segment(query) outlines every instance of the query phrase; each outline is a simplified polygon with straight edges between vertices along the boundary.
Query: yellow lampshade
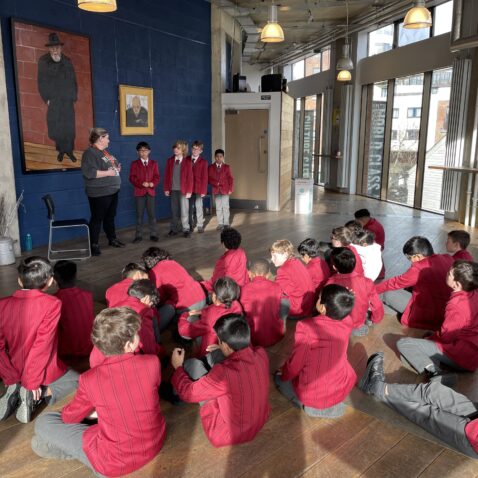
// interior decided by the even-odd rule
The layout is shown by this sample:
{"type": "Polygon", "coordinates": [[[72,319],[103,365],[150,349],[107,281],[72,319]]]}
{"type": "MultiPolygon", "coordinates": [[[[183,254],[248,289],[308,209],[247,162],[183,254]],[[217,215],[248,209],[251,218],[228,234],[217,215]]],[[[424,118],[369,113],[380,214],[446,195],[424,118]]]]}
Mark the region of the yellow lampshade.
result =
{"type": "Polygon", "coordinates": [[[350,71],[346,70],[340,70],[337,76],[337,81],[344,81],[342,82],[350,81],[352,78],[350,71]]]}
{"type": "Polygon", "coordinates": [[[261,41],[264,42],[276,43],[284,41],[284,35],[283,31],[281,27],[278,23],[272,23],[268,22],[262,30],[261,35],[261,41]]]}
{"type": "Polygon", "coordinates": [[[414,5],[407,13],[405,17],[403,27],[409,29],[413,29],[428,28],[432,26],[432,19],[431,12],[426,8],[423,0],[417,0],[414,5]]]}
{"type": "Polygon", "coordinates": [[[81,9],[92,12],[101,12],[99,13],[113,12],[117,10],[116,0],[78,0],[78,7],[81,9]]]}

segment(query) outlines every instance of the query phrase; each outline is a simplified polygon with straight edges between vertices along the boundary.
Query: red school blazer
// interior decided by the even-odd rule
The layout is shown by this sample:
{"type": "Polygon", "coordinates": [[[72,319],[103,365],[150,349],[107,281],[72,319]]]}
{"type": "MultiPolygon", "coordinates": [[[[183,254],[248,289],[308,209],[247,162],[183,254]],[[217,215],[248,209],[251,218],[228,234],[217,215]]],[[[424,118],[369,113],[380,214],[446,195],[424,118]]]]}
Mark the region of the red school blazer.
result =
{"type": "Polygon", "coordinates": [[[90,292],[77,287],[70,287],[72,288],[59,289],[55,295],[62,302],[61,309],[61,315],[58,328],[58,352],[60,357],[69,356],[88,357],[92,349],[91,334],[94,316],[93,294],[90,292]]]}
{"type": "MultiPolygon", "coordinates": [[[[193,190],[193,176],[192,163],[189,157],[184,157],[181,162],[180,177],[180,186],[181,194],[185,195],[188,194],[192,194],[193,190]]],[[[165,192],[171,193],[173,173],[175,162],[175,156],[171,156],[173,157],[168,158],[166,164],[163,187],[165,192]]]]}
{"type": "Polygon", "coordinates": [[[379,221],[374,218],[370,218],[370,220],[362,227],[366,230],[373,232],[375,237],[375,242],[379,244],[380,244],[382,250],[384,250],[385,240],[385,233],[384,229],[382,225],[379,221]]]}
{"type": "Polygon", "coordinates": [[[300,401],[307,406],[318,409],[328,408],[343,401],[354,386],[357,378],[354,370],[347,359],[347,351],[349,340],[353,325],[352,319],[348,316],[340,321],[322,315],[302,320],[297,323],[292,354],[283,366],[281,380],[286,381],[291,381],[295,392],[300,401]]]}
{"type": "Polygon", "coordinates": [[[330,268],[325,260],[320,257],[312,258],[306,266],[306,268],[310,275],[315,289],[315,297],[314,299],[316,304],[319,297],[321,291],[324,286],[329,278],[331,274],[330,268]]]}
{"type": "Polygon", "coordinates": [[[401,275],[386,280],[376,286],[377,293],[380,294],[387,291],[413,287],[412,297],[402,315],[401,323],[406,326],[435,331],[439,330],[443,322],[446,306],[451,294],[451,290],[446,283],[446,276],[454,261],[451,255],[445,254],[434,254],[412,264],[409,269],[401,275]]]}
{"type": "Polygon", "coordinates": [[[309,273],[303,263],[299,259],[293,258],[289,258],[282,266],[278,268],[275,280],[281,287],[284,295],[290,302],[289,316],[296,317],[306,317],[311,315],[314,308],[315,292],[315,288],[309,273]]]}
{"type": "Polygon", "coordinates": [[[105,357],[103,361],[80,376],[78,389],[73,399],[62,411],[62,418],[65,423],[79,423],[95,409],[98,416],[98,423],[89,427],[83,434],[83,449],[94,469],[101,474],[111,477],[122,476],[137,470],[154,458],[160,452],[166,437],[165,421],[161,413],[158,390],[161,379],[160,364],[158,358],[151,355],[123,354],[105,357]]]}
{"type": "Polygon", "coordinates": [[[149,195],[154,197],[156,193],[155,189],[160,181],[160,177],[157,162],[149,159],[146,167],[140,158],[131,163],[129,180],[134,187],[134,197],[149,195]],[[153,188],[146,188],[142,185],[144,182],[153,183],[153,188]]]}
{"type": "Polygon", "coordinates": [[[378,323],[384,318],[384,307],[376,291],[372,280],[353,271],[351,274],[341,274],[337,273],[330,277],[326,285],[335,284],[345,287],[353,292],[355,297],[354,307],[350,314],[354,329],[364,325],[368,309],[370,308],[371,312],[371,319],[373,323],[378,323]]]}
{"type": "Polygon", "coordinates": [[[107,289],[106,294],[106,303],[108,308],[116,307],[118,303],[125,300],[129,297],[128,294],[128,290],[133,281],[131,278],[126,278],[121,281],[113,285],[107,289]]]}
{"type": "Polygon", "coordinates": [[[248,347],[230,354],[222,363],[215,364],[208,374],[196,381],[192,381],[182,367],[177,368],[172,377],[172,383],[180,398],[187,402],[206,402],[200,409],[201,422],[206,435],[213,446],[219,447],[243,443],[252,440],[262,428],[268,418],[270,411],[269,400],[269,362],[265,349],[248,347]]]}
{"type": "Polygon", "coordinates": [[[183,267],[177,262],[173,260],[167,259],[160,262],[149,271],[150,280],[155,284],[158,290],[162,304],[169,303],[179,310],[186,309],[200,301],[205,299],[205,294],[199,282],[195,281],[183,267]]]}
{"type": "Polygon", "coordinates": [[[280,341],[285,336],[285,324],[280,315],[280,311],[282,292],[280,285],[261,276],[256,276],[241,289],[240,302],[242,305],[246,319],[249,324],[251,333],[251,342],[253,346],[269,347],[280,341]]]}
{"type": "Polygon", "coordinates": [[[35,289],[29,290],[22,289],[15,292],[12,296],[0,299],[0,375],[6,385],[19,383],[27,389],[32,390],[38,389],[42,385],[48,385],[62,376],[66,372],[66,367],[59,359],[57,355],[58,345],[58,327],[61,311],[61,300],[35,289]]]}
{"type": "Polygon", "coordinates": [[[208,178],[208,164],[207,160],[200,156],[194,162],[192,156],[187,157],[191,160],[193,173],[193,194],[205,195],[207,194],[208,178]]]}
{"type": "Polygon", "coordinates": [[[213,327],[218,319],[224,315],[233,314],[243,314],[242,307],[238,301],[233,301],[230,308],[226,308],[224,304],[219,305],[219,306],[212,304],[202,309],[200,318],[194,322],[187,321],[189,315],[188,312],[183,313],[179,319],[178,330],[181,336],[193,339],[198,337],[202,338],[199,348],[195,352],[195,357],[201,357],[207,354],[206,348],[210,345],[219,343],[213,327]]]}
{"type": "Polygon", "coordinates": [[[442,352],[463,368],[470,371],[478,370],[478,291],[474,290],[469,292],[464,291],[452,292],[450,299],[446,305],[445,318],[440,330],[427,338],[433,341],[442,352]]]}
{"type": "Polygon", "coordinates": [[[454,261],[458,260],[462,260],[469,261],[473,262],[474,260],[471,254],[466,250],[459,250],[452,256],[454,261]]]}
{"type": "Polygon", "coordinates": [[[220,167],[217,167],[216,163],[212,163],[214,164],[209,165],[208,172],[208,181],[212,188],[212,193],[216,195],[219,194],[223,195],[227,195],[233,192],[233,188],[234,182],[230,167],[228,164],[222,163],[220,167]]]}

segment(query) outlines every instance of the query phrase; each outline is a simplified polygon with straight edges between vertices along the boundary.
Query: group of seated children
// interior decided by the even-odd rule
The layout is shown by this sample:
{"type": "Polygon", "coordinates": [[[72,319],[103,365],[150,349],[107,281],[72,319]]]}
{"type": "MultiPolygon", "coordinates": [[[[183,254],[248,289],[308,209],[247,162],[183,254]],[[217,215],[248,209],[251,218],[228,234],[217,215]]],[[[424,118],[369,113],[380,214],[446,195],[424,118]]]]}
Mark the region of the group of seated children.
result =
{"type": "MultiPolygon", "coordinates": [[[[264,347],[271,347],[285,336],[287,319],[297,321],[292,354],[274,374],[276,387],[291,403],[313,417],[338,417],[344,413],[344,401],[358,379],[346,356],[350,335],[366,336],[370,325],[382,321],[385,311],[378,294],[385,293],[384,301],[401,313],[402,323],[434,332],[424,339],[402,338],[397,345],[403,361],[431,380],[428,385],[407,387],[385,384],[382,353],[372,355],[359,387],[427,428],[410,403],[419,398],[431,407],[446,378],[441,364],[459,371],[478,369],[478,264],[444,254],[435,254],[427,238],[416,236],[407,241],[402,250],[412,264],[406,273],[375,285],[369,271],[377,278],[384,267],[380,255],[360,251],[374,246],[373,234],[355,222],[332,230],[332,248],[324,253],[323,245],[311,237],[299,243],[297,259],[292,243],[286,239],[274,242],[270,249],[272,263],[278,270],[273,281],[268,259],[256,259],[248,266],[239,231],[227,227],[220,232],[224,252],[216,264],[211,279],[198,282],[165,250],[154,246],[144,252],[141,263],[130,263],[122,270],[122,280],[105,291],[107,307],[93,320],[93,296],[75,286],[76,264],[60,260],[53,269],[47,260],[36,256],[24,259],[18,269],[20,290],[0,301],[0,373],[7,391],[0,399],[0,420],[14,414],[23,423],[30,421],[36,403],[42,399],[51,404],[77,390],[73,400],[59,413],[42,413],[36,420],[32,448],[42,458],[77,459],[101,475],[120,476],[140,468],[159,453],[167,435],[158,396],[161,380],[161,333],[172,327],[181,343],[192,343],[192,355],[177,347],[171,357],[173,394],[178,400],[200,403],[201,423],[210,442],[217,447],[252,441],[269,417],[269,359],[264,347]],[[90,369],[80,376],[66,365],[75,356],[89,356],[90,369]],[[59,289],[55,296],[45,293],[55,280],[59,289]],[[392,294],[403,288],[413,288],[409,291],[397,298],[392,294]]],[[[478,426],[463,417],[462,445],[452,445],[472,456],[478,441],[478,426]]],[[[446,249],[462,256],[468,244],[461,230],[451,232],[446,249]]],[[[378,222],[362,211],[357,211],[361,224],[378,229],[378,222]]]]}

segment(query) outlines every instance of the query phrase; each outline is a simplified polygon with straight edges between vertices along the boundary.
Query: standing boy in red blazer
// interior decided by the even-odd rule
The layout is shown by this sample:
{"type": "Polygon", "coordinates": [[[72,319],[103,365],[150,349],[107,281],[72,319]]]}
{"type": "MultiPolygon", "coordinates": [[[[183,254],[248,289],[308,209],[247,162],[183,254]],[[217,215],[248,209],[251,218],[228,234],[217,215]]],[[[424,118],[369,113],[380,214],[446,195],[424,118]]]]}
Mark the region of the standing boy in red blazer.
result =
{"type": "Polygon", "coordinates": [[[106,305],[110,308],[115,307],[122,301],[128,297],[128,290],[130,286],[134,281],[142,279],[149,279],[148,273],[144,266],[136,263],[129,263],[122,269],[122,280],[108,288],[106,292],[106,305]]]}
{"type": "Polygon", "coordinates": [[[179,139],[173,146],[173,151],[174,155],[167,159],[164,178],[164,189],[165,195],[171,199],[171,210],[172,216],[169,236],[174,236],[182,232],[185,237],[190,237],[189,214],[189,200],[193,191],[193,172],[191,159],[187,157],[188,149],[188,143],[179,139]]]}
{"type": "Polygon", "coordinates": [[[137,314],[128,308],[104,309],[95,319],[92,336],[93,343],[103,356],[102,361],[80,376],[78,391],[72,401],[59,412],[42,414],[35,422],[35,434],[32,439],[32,449],[38,455],[45,458],[62,459],[77,459],[97,473],[110,477],[123,476],[141,468],[160,452],[166,437],[165,421],[161,413],[158,391],[161,379],[160,364],[158,358],[152,355],[134,355],[139,343],[138,332],[141,326],[141,320],[137,314]],[[82,423],[85,418],[97,418],[97,424],[91,425],[82,423]]]}
{"type": "Polygon", "coordinates": [[[136,234],[133,243],[139,243],[142,239],[142,233],[144,211],[146,207],[149,221],[150,239],[155,242],[159,241],[156,227],[155,208],[155,189],[160,181],[160,177],[157,163],[149,158],[150,150],[149,144],[145,142],[139,142],[136,148],[139,158],[131,163],[129,179],[134,188],[134,192],[136,207],[136,234]]]}
{"type": "Polygon", "coordinates": [[[367,313],[370,308],[371,313],[370,317],[371,323],[378,323],[383,319],[384,313],[383,305],[376,291],[373,281],[360,274],[355,271],[356,260],[352,251],[345,247],[341,248],[334,248],[331,253],[331,259],[334,270],[338,273],[332,275],[326,284],[336,284],[344,287],[353,292],[355,298],[354,307],[350,314],[353,324],[352,336],[364,336],[368,334],[369,328],[365,322],[367,318],[367,313]]]}
{"type": "Polygon", "coordinates": [[[191,158],[193,173],[193,193],[189,202],[189,216],[190,230],[193,231],[196,226],[198,227],[198,233],[204,233],[204,223],[203,200],[204,196],[207,194],[208,180],[208,161],[201,156],[203,151],[203,143],[199,141],[194,141],[192,145],[192,153],[191,158]]]}
{"type": "Polygon", "coordinates": [[[221,230],[228,226],[229,226],[229,196],[233,191],[233,177],[231,171],[230,166],[224,163],[224,150],[218,148],[215,152],[215,162],[208,167],[208,180],[215,198],[215,202],[218,225],[217,226],[217,230],[221,230]]]}
{"type": "Polygon", "coordinates": [[[347,359],[347,351],[350,335],[353,325],[350,314],[354,305],[354,294],[344,287],[337,285],[326,285],[322,290],[320,300],[316,307],[321,315],[305,319],[297,323],[292,354],[283,366],[275,375],[274,379],[279,391],[297,407],[303,409],[306,414],[313,417],[335,418],[341,416],[345,410],[343,402],[356,383],[356,374],[347,359]]]}
{"type": "Polygon", "coordinates": [[[251,343],[255,346],[268,347],[273,345],[280,341],[285,335],[287,317],[289,308],[282,305],[282,290],[279,284],[268,279],[270,272],[270,266],[268,261],[264,259],[258,259],[253,262],[249,271],[249,276],[251,281],[242,287],[240,295],[240,303],[242,304],[245,316],[251,331],[251,343]]]}
{"type": "Polygon", "coordinates": [[[57,354],[58,344],[58,324],[61,312],[61,301],[57,298],[44,293],[53,283],[53,272],[49,261],[41,257],[33,256],[23,259],[18,268],[18,282],[21,288],[11,296],[0,299],[0,376],[8,389],[0,400],[0,420],[4,420],[16,410],[16,419],[24,424],[30,421],[36,402],[43,398],[47,399],[51,405],[66,396],[77,388],[79,374],[67,368],[59,359],[57,354]]]}
{"type": "Polygon", "coordinates": [[[170,362],[175,369],[172,379],[172,383],[180,398],[187,402],[201,402],[200,415],[204,431],[211,444],[216,447],[238,444],[251,441],[262,428],[270,414],[269,397],[269,360],[264,349],[251,347],[249,327],[245,319],[237,315],[228,315],[218,319],[214,326],[218,344],[213,348],[221,351],[224,358],[223,362],[213,365],[209,372],[205,366],[197,368],[197,374],[193,377],[189,377],[183,368],[184,350],[175,348],[170,362]]]}
{"type": "Polygon", "coordinates": [[[61,260],[54,265],[54,278],[59,288],[55,295],[62,302],[61,313],[58,330],[58,352],[60,357],[88,357],[92,348],[91,333],[94,316],[93,296],[91,292],[82,289],[76,286],[76,282],[77,266],[73,261],[61,260]]]}
{"type": "Polygon", "coordinates": [[[414,236],[403,245],[403,253],[411,262],[410,268],[403,274],[386,280],[376,286],[377,293],[381,294],[385,292],[383,302],[399,313],[401,323],[406,326],[435,331],[439,330],[443,322],[446,306],[452,290],[446,284],[447,273],[455,260],[447,254],[435,254],[431,244],[425,237],[414,236]],[[413,287],[412,294],[402,289],[413,287]]]}

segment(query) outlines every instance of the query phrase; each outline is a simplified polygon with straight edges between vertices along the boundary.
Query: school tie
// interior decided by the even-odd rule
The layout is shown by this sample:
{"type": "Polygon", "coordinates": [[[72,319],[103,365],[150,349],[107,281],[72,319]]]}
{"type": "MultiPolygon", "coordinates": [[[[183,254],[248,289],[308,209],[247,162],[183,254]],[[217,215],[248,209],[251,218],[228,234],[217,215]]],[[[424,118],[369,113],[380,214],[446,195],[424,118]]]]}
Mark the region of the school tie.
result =
{"type": "Polygon", "coordinates": [[[143,164],[146,168],[148,164],[148,162],[147,161],[143,161],[143,164]]]}
{"type": "Polygon", "coordinates": [[[180,164],[180,160],[178,159],[176,159],[175,162],[176,165],[179,165],[180,164]]]}

